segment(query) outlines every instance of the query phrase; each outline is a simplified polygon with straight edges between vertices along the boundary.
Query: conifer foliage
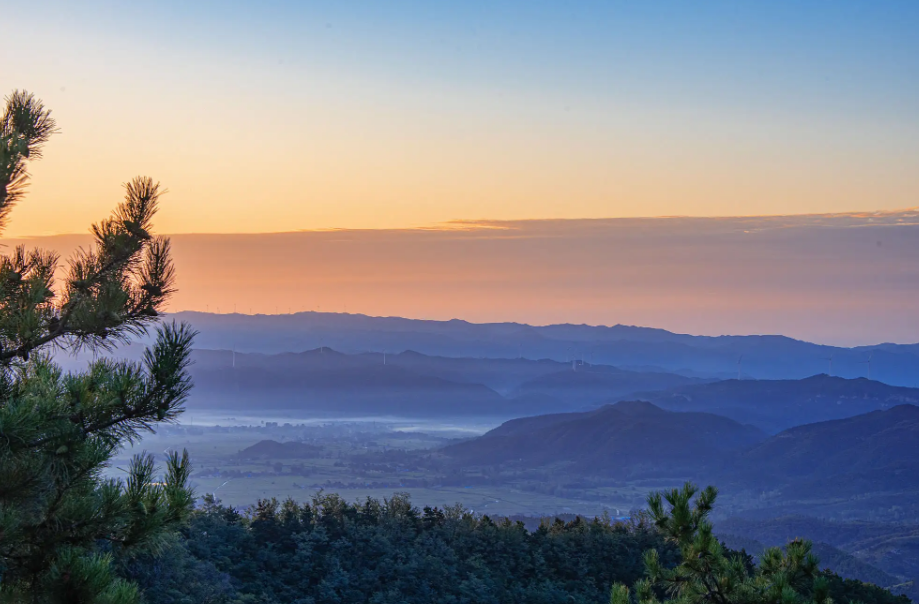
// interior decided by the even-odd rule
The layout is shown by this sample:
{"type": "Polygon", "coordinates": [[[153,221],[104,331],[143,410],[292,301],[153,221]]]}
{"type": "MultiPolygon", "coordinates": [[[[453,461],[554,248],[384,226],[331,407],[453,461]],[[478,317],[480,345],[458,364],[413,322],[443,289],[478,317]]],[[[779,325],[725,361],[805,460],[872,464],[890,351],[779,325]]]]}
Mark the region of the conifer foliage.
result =
{"type": "MultiPolygon", "coordinates": [[[[125,186],[126,196],[109,218],[91,227],[94,243],[63,264],[55,253],[19,247],[0,257],[0,602],[82,602],[127,604],[139,600],[137,587],[113,576],[111,555],[124,548],[158,548],[168,527],[190,514],[194,497],[187,485],[190,468],[187,454],[172,454],[161,477],[151,455],[135,456],[124,481],[103,479],[101,472],[118,449],[158,423],[175,420],[192,385],[187,370],[194,333],[185,325],[168,324],[158,329],[156,338],[140,363],[99,359],[82,373],[64,373],[49,356],[54,349],[108,349],[130,337],[143,334],[157,322],[163,306],[175,287],[169,240],[150,233],[162,189],[149,178],[139,176],[125,186]]],[[[25,91],[10,94],[0,121],[0,227],[4,226],[14,205],[22,199],[28,183],[28,163],[41,157],[43,147],[56,130],[55,122],[40,100],[25,91]]]]}
{"type": "MultiPolygon", "coordinates": [[[[829,583],[818,567],[818,560],[811,552],[811,543],[803,540],[791,541],[784,550],[772,548],[765,551],[758,565],[753,565],[748,556],[734,552],[728,552],[714,535],[708,517],[717,496],[717,490],[710,486],[699,493],[696,486],[687,483],[680,489],[651,494],[648,499],[648,512],[655,526],[666,541],[679,549],[681,560],[676,566],[663,564],[657,550],[648,550],[644,557],[646,578],[634,584],[634,594],[639,604],[660,604],[659,595],[667,596],[669,602],[680,604],[832,604],[829,583]]],[[[632,600],[629,587],[616,583],[611,589],[610,604],[630,604],[632,600]]]]}

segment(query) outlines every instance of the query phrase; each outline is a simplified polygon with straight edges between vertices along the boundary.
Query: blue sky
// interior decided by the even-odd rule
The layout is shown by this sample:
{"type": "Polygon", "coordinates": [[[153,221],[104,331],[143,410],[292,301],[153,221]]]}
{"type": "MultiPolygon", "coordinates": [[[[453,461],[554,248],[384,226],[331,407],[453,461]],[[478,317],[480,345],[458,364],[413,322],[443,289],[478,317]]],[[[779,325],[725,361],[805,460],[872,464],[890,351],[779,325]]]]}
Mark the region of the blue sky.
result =
{"type": "Polygon", "coordinates": [[[16,235],[68,232],[67,224],[92,220],[133,173],[151,173],[170,187],[175,205],[164,207],[163,226],[171,231],[270,231],[335,227],[386,228],[428,225],[454,219],[503,219],[686,215],[751,215],[911,208],[919,196],[919,4],[912,2],[278,2],[58,2],[37,0],[3,7],[8,27],[0,44],[0,87],[35,90],[53,107],[63,130],[35,171],[34,199],[46,206],[18,209],[12,227],[16,235]],[[60,223],[48,220],[47,204],[62,208],[60,223]],[[218,217],[210,210],[219,198],[224,207],[218,217]]]}

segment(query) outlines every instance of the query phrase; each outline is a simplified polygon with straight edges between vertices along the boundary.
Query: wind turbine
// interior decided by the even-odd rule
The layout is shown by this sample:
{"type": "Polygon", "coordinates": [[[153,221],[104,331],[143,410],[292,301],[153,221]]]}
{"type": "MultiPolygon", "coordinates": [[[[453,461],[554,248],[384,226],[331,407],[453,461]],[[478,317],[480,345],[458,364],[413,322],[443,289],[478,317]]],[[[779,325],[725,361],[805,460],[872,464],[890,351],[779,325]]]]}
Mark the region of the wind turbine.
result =
{"type": "Polygon", "coordinates": [[[737,362],[738,372],[738,378],[737,376],[738,381],[741,380],[741,376],[742,364],[743,355],[740,355],[737,362]]]}
{"type": "Polygon", "coordinates": [[[867,379],[871,380],[871,366],[873,354],[873,352],[869,353],[867,361],[863,361],[860,363],[868,365],[867,366],[867,379]]]}
{"type": "Polygon", "coordinates": [[[833,355],[828,356],[830,357],[823,359],[827,361],[828,361],[829,364],[828,375],[832,376],[833,355]]]}

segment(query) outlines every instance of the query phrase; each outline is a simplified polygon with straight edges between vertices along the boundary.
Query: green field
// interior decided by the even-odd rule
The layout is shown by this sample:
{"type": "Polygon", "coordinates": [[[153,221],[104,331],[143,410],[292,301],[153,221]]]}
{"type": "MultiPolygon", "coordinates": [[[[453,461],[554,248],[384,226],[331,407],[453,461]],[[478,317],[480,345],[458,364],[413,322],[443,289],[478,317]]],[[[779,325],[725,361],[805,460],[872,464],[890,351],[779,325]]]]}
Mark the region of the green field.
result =
{"type": "Polygon", "coordinates": [[[477,513],[496,515],[609,514],[613,516],[624,515],[643,501],[647,488],[623,487],[584,490],[582,496],[561,496],[539,492],[530,481],[519,481],[500,484],[438,484],[438,476],[420,468],[401,469],[397,468],[359,472],[349,465],[356,455],[371,458],[388,453],[437,448],[456,434],[435,435],[413,432],[401,432],[377,425],[348,424],[302,429],[295,426],[274,428],[255,427],[234,429],[206,427],[191,429],[172,428],[148,436],[135,447],[122,451],[115,459],[108,473],[114,477],[123,476],[132,455],[145,451],[153,454],[160,463],[168,452],[185,449],[189,450],[194,466],[192,482],[198,494],[213,493],[229,506],[246,507],[263,498],[307,500],[320,490],[337,493],[348,500],[391,497],[396,492],[409,494],[413,502],[420,507],[458,504],[477,513]],[[321,457],[302,459],[242,459],[238,457],[240,451],[262,440],[287,441],[300,440],[323,447],[321,457]],[[427,481],[424,486],[405,484],[412,481],[427,481]]]}

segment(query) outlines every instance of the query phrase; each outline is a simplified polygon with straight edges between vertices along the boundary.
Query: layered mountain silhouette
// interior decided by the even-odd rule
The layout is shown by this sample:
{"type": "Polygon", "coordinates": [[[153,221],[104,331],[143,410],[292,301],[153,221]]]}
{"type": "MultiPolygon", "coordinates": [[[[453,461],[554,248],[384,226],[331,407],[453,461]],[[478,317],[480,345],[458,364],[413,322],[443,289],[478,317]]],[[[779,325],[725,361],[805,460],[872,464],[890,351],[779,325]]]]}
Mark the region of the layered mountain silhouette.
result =
{"type": "Polygon", "coordinates": [[[723,415],[744,423],[748,423],[772,433],[797,425],[855,416],[872,411],[887,409],[902,404],[919,404],[919,389],[890,386],[880,382],[863,379],[846,379],[824,375],[818,375],[800,380],[727,380],[713,383],[678,386],[665,391],[635,393],[633,397],[650,401],[666,409],[684,411],[701,411],[723,415]]]}
{"type": "Polygon", "coordinates": [[[656,389],[669,389],[680,386],[707,382],[712,380],[701,380],[670,373],[630,371],[608,366],[575,365],[574,367],[538,376],[523,382],[515,391],[518,396],[539,394],[552,397],[573,407],[595,406],[607,400],[612,396],[629,396],[636,392],[646,391],[650,387],[656,389]]]}
{"type": "MultiPolygon", "coordinates": [[[[797,425],[847,417],[904,404],[919,403],[919,389],[892,386],[862,378],[848,379],[819,375],[800,380],[704,380],[656,370],[630,370],[578,360],[571,362],[549,360],[472,358],[425,355],[417,352],[346,354],[324,347],[297,353],[264,354],[222,350],[196,349],[191,371],[196,384],[189,403],[189,408],[355,415],[402,415],[432,417],[480,415],[503,419],[564,411],[586,411],[621,400],[645,400],[670,411],[695,411],[718,414],[772,433],[797,425]]],[[[117,357],[139,360],[144,348],[137,344],[117,349],[117,357]]],[[[80,366],[90,359],[60,355],[63,367],[80,366]]]]}
{"type": "Polygon", "coordinates": [[[407,416],[464,415],[512,415],[524,410],[509,405],[507,399],[485,385],[453,381],[418,373],[397,365],[367,362],[363,359],[325,349],[298,354],[264,356],[235,354],[235,362],[227,363],[227,354],[222,352],[196,351],[193,372],[196,387],[190,403],[194,408],[210,408],[222,410],[242,409],[261,412],[294,411],[305,413],[398,415],[407,416]]]}
{"type": "Polygon", "coordinates": [[[697,377],[729,378],[738,376],[761,379],[800,379],[823,372],[847,378],[868,377],[895,385],[919,386],[919,345],[880,344],[875,346],[848,348],[819,345],[781,336],[766,335],[709,337],[678,334],[660,329],[619,325],[613,326],[561,325],[537,326],[515,323],[477,324],[459,320],[434,321],[335,313],[306,312],[284,315],[253,315],[180,312],[172,317],[188,321],[200,331],[197,347],[266,353],[299,351],[328,346],[347,353],[413,350],[429,356],[548,359],[569,362],[573,359],[592,364],[657,370],[697,377]]]}
{"type": "Polygon", "coordinates": [[[637,388],[665,388],[671,385],[698,383],[698,379],[658,372],[635,372],[600,366],[589,368],[603,379],[593,397],[557,396],[558,390],[521,389],[519,385],[560,374],[587,374],[586,369],[574,372],[569,364],[548,360],[533,361],[524,359],[475,359],[426,356],[412,351],[391,354],[371,353],[348,355],[324,347],[304,352],[270,355],[224,351],[196,350],[191,371],[196,385],[189,404],[191,408],[223,410],[297,411],[303,413],[418,416],[427,417],[476,415],[507,418],[593,406],[585,403],[628,393],[637,388]]]}

